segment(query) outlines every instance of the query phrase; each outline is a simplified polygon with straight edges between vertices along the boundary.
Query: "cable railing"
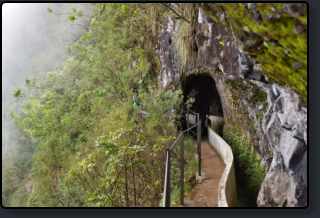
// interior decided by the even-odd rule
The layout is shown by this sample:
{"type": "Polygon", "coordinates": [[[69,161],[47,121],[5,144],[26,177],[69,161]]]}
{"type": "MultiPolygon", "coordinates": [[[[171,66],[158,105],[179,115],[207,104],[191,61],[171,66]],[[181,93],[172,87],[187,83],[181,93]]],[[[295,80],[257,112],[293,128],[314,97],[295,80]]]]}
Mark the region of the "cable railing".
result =
{"type": "Polygon", "coordinates": [[[171,150],[173,147],[178,141],[181,136],[180,150],[181,154],[180,167],[180,205],[184,205],[184,133],[187,132],[189,137],[189,130],[194,134],[197,136],[197,143],[198,165],[198,175],[201,176],[201,122],[199,119],[199,113],[196,113],[189,109],[187,109],[188,116],[187,117],[187,129],[183,131],[182,130],[174,143],[173,143],[169,149],[166,149],[166,160],[165,175],[163,201],[163,207],[170,207],[171,202],[170,201],[170,190],[171,182],[170,173],[171,169],[170,158],[171,153],[170,155],[171,150]],[[189,127],[189,111],[192,113],[196,114],[196,124],[191,127],[189,127]],[[197,127],[197,133],[195,133],[190,129],[193,129],[196,125],[197,127]]]}

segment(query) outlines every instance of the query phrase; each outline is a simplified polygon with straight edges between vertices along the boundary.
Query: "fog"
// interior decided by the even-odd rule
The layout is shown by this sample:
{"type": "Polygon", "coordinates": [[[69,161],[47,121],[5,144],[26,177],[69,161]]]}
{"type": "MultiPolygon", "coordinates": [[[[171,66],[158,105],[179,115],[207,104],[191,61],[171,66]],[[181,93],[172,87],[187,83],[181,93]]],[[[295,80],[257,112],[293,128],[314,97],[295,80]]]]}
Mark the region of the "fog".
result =
{"type": "Polygon", "coordinates": [[[63,68],[63,64],[70,56],[67,52],[67,47],[83,33],[85,29],[89,27],[90,19],[92,16],[93,6],[86,4],[73,4],[65,3],[61,4],[45,3],[6,3],[2,5],[2,169],[7,166],[20,168],[12,159],[23,152],[25,144],[21,141],[22,131],[13,124],[13,120],[10,116],[10,110],[13,110],[22,115],[22,111],[24,99],[17,101],[13,96],[13,92],[19,87],[23,90],[28,90],[24,85],[25,78],[36,78],[38,82],[43,81],[46,77],[47,73],[53,71],[56,67],[63,68]],[[71,7],[81,8],[86,16],[80,18],[75,21],[76,24],[81,24],[83,27],[78,26],[68,20],[68,14],[62,15],[57,15],[53,14],[67,13],[71,14],[71,7]],[[52,8],[54,13],[47,13],[47,7],[52,8]]]}
{"type": "MultiPolygon", "coordinates": [[[[64,40],[72,41],[80,35],[81,35],[84,29],[80,26],[72,25],[72,22],[67,19],[68,15],[62,15],[60,16],[47,13],[47,7],[51,8],[57,13],[71,13],[71,7],[78,6],[74,4],[51,4],[39,3],[35,4],[25,3],[5,3],[2,8],[2,94],[2,98],[6,98],[9,91],[11,96],[14,89],[23,82],[24,78],[29,75],[22,75],[32,63],[31,62],[32,58],[36,57],[41,51],[52,47],[59,49],[59,54],[54,57],[50,56],[52,62],[57,62],[61,66],[61,61],[61,55],[66,55],[66,48],[69,42],[64,40]],[[63,25],[64,31],[57,29],[59,24],[63,25]]],[[[86,12],[93,13],[87,10],[86,12]]],[[[78,20],[77,23],[82,22],[78,20]]]]}

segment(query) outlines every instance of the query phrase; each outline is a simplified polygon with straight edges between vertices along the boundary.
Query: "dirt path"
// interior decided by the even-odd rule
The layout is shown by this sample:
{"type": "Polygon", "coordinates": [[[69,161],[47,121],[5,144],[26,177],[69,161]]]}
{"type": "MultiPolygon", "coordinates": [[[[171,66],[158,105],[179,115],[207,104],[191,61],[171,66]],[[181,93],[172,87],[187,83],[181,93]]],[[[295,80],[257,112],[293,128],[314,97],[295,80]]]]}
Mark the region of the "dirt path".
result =
{"type": "Polygon", "coordinates": [[[220,156],[209,143],[207,135],[202,138],[201,144],[202,166],[201,173],[204,179],[196,185],[188,196],[185,196],[184,205],[178,205],[181,207],[218,207],[218,188],[221,177],[225,167],[224,163],[220,156]]]}

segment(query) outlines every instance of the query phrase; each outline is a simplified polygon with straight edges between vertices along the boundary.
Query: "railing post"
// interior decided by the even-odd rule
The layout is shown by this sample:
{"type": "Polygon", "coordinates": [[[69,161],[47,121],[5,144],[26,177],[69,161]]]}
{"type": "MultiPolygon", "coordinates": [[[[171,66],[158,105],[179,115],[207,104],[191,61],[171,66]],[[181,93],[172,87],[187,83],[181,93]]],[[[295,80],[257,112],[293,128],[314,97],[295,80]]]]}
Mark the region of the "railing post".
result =
{"type": "Polygon", "coordinates": [[[203,121],[200,121],[199,126],[200,124],[199,133],[199,176],[201,176],[201,122],[203,121]]]}
{"type": "Polygon", "coordinates": [[[196,114],[196,125],[198,122],[198,114],[196,114]]]}
{"type": "Polygon", "coordinates": [[[183,134],[182,132],[181,139],[181,166],[180,183],[180,205],[184,205],[184,139],[183,134]]]}
{"type": "Polygon", "coordinates": [[[163,207],[170,207],[170,182],[171,184],[170,175],[170,149],[166,149],[166,161],[165,178],[164,192],[163,207]]]}
{"type": "Polygon", "coordinates": [[[197,147],[198,155],[199,171],[198,169],[199,173],[199,176],[201,176],[201,121],[199,121],[199,123],[197,127],[197,147]]]}
{"type": "Polygon", "coordinates": [[[188,138],[189,136],[189,108],[188,110],[188,115],[187,113],[188,117],[187,115],[188,119],[187,117],[187,122],[188,134],[188,138]]]}

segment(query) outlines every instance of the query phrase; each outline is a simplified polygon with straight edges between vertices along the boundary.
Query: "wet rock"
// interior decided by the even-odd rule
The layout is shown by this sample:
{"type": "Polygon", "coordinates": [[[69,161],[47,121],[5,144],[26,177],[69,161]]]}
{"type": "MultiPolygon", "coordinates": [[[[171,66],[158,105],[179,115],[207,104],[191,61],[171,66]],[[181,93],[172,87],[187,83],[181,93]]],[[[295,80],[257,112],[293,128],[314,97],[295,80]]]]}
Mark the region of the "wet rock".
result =
{"type": "Polygon", "coordinates": [[[205,14],[201,8],[199,8],[198,17],[198,23],[212,23],[213,21],[213,19],[212,19],[205,15],[205,14]]]}
{"type": "Polygon", "coordinates": [[[287,55],[291,54],[289,50],[287,49],[285,50],[286,54],[289,54],[287,55]]]}
{"type": "Polygon", "coordinates": [[[199,47],[200,47],[204,46],[207,42],[209,38],[209,37],[204,34],[201,32],[198,34],[197,33],[196,40],[199,47]]]}
{"type": "Polygon", "coordinates": [[[172,42],[176,36],[176,31],[172,31],[177,28],[176,23],[169,17],[164,25],[169,27],[161,31],[157,45],[157,49],[154,51],[159,55],[161,64],[160,74],[160,78],[162,86],[162,89],[172,88],[173,89],[179,88],[178,83],[181,77],[180,60],[177,54],[178,54],[174,47],[172,42]]]}
{"type": "Polygon", "coordinates": [[[231,41],[230,46],[231,51],[232,55],[232,58],[235,59],[239,56],[239,49],[237,44],[236,41],[231,41]]]}
{"type": "Polygon", "coordinates": [[[199,49],[198,50],[198,55],[197,59],[200,66],[207,69],[211,71],[218,68],[223,72],[227,74],[226,76],[231,75],[240,76],[238,64],[238,60],[239,52],[238,45],[231,39],[232,37],[229,32],[227,32],[224,26],[219,23],[214,22],[208,24],[205,28],[201,27],[201,23],[197,28],[197,32],[196,39],[199,49]]]}
{"type": "Polygon", "coordinates": [[[299,207],[306,207],[307,205],[307,195],[303,194],[307,192],[307,187],[303,180],[301,175],[297,175],[297,174],[291,171],[290,172],[290,181],[292,190],[293,198],[295,205],[299,207]]]}
{"type": "MultiPolygon", "coordinates": [[[[306,206],[307,192],[306,193],[307,179],[306,173],[307,171],[307,162],[305,153],[307,148],[306,134],[307,124],[307,114],[305,109],[302,109],[298,96],[291,90],[287,87],[283,87],[276,85],[272,85],[269,90],[268,100],[270,99],[270,106],[266,114],[263,119],[263,129],[267,136],[270,142],[270,146],[274,152],[280,153],[283,160],[283,168],[288,172],[288,176],[282,179],[284,183],[290,182],[290,189],[286,198],[287,202],[291,202],[292,200],[294,206],[306,206]]],[[[258,199],[260,206],[265,206],[272,205],[272,202],[265,200],[265,195],[275,195],[274,193],[269,194],[266,190],[270,186],[268,178],[280,172],[272,164],[263,183],[266,186],[260,190],[258,199]]],[[[277,202],[275,196],[273,196],[271,200],[277,204],[275,205],[281,205],[283,198],[277,202]]]]}
{"type": "Polygon", "coordinates": [[[247,11],[252,10],[255,14],[258,10],[258,8],[256,3],[244,3],[243,6],[246,10],[247,11]]]}
{"type": "Polygon", "coordinates": [[[298,61],[293,63],[293,68],[296,70],[301,69],[303,67],[301,63],[298,61]]]}
{"type": "Polygon", "coordinates": [[[263,182],[261,186],[259,194],[257,199],[257,203],[258,207],[291,207],[295,206],[294,202],[292,198],[290,184],[290,178],[284,167],[283,160],[281,155],[278,151],[273,157],[270,169],[263,182]]]}
{"type": "Polygon", "coordinates": [[[249,59],[247,59],[245,53],[244,54],[240,48],[239,47],[238,59],[239,63],[239,67],[240,73],[244,75],[245,76],[249,74],[252,70],[253,69],[253,65],[249,59]]]}
{"type": "Polygon", "coordinates": [[[293,16],[298,17],[298,16],[302,16],[304,15],[304,11],[305,3],[283,3],[283,9],[288,13],[293,16]]]}
{"type": "Polygon", "coordinates": [[[254,72],[261,72],[261,69],[259,64],[255,64],[253,68],[254,72]]]}
{"type": "Polygon", "coordinates": [[[243,44],[242,49],[247,52],[256,52],[260,50],[260,47],[263,43],[262,37],[252,32],[250,32],[242,42],[243,44]]]}
{"type": "Polygon", "coordinates": [[[247,5],[248,9],[253,11],[256,12],[257,12],[257,8],[258,8],[256,3],[247,3],[247,5]]]}
{"type": "Polygon", "coordinates": [[[274,15],[268,14],[264,14],[263,16],[265,20],[270,21],[268,22],[273,22],[277,21],[281,19],[281,15],[279,14],[274,15]]]}
{"type": "Polygon", "coordinates": [[[163,37],[164,42],[166,45],[170,45],[172,41],[171,38],[171,34],[169,32],[165,32],[164,36],[163,37]]]}
{"type": "Polygon", "coordinates": [[[259,13],[255,13],[251,15],[251,17],[258,25],[262,25],[262,15],[259,13]]]}
{"type": "Polygon", "coordinates": [[[279,41],[273,41],[272,44],[275,48],[276,47],[282,46],[277,42],[279,41]]]}
{"type": "Polygon", "coordinates": [[[218,17],[221,22],[225,20],[225,13],[217,13],[217,15],[218,17]]]}
{"type": "Polygon", "coordinates": [[[255,80],[259,81],[263,80],[263,76],[264,77],[262,73],[258,72],[253,72],[255,73],[248,74],[250,75],[246,78],[255,80]]]}
{"type": "Polygon", "coordinates": [[[280,146],[280,150],[281,154],[283,157],[284,163],[286,167],[287,168],[293,172],[291,173],[295,173],[296,165],[297,167],[300,163],[302,159],[303,155],[306,150],[306,145],[303,140],[295,139],[297,138],[292,137],[292,131],[290,130],[284,130],[281,136],[280,146]]]}
{"type": "Polygon", "coordinates": [[[154,50],[155,53],[158,57],[160,54],[160,49],[157,47],[155,47],[154,50]]]}
{"type": "Polygon", "coordinates": [[[296,23],[294,26],[294,32],[298,34],[300,34],[306,31],[307,28],[306,25],[300,23],[296,23]]]}

